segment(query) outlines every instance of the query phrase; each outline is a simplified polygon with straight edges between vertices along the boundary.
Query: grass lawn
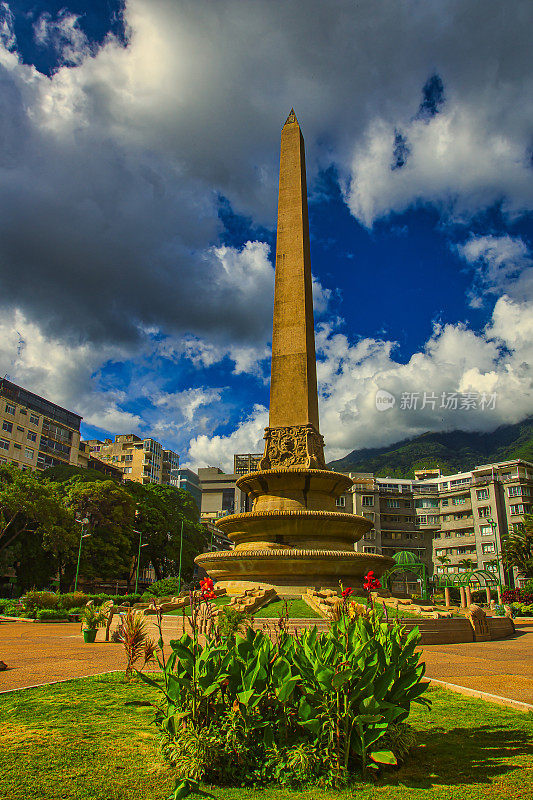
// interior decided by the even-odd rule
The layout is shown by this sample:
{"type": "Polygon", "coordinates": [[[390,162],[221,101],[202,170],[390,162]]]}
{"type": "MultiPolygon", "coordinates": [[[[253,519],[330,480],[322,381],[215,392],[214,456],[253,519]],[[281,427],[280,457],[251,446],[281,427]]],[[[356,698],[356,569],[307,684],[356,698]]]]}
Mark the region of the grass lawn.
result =
{"type": "MultiPolygon", "coordinates": [[[[319,618],[319,615],[303,601],[299,600],[288,601],[290,616],[296,618],[319,618]]],[[[284,613],[284,601],[276,601],[269,604],[252,615],[256,618],[277,617],[284,613]]],[[[215,606],[220,607],[229,604],[231,598],[226,595],[213,600],[215,606]]],[[[178,610],[167,613],[171,615],[181,615],[182,611],[178,610]]]]}
{"type": "MultiPolygon", "coordinates": [[[[126,683],[121,674],[116,673],[0,695],[0,797],[12,800],[166,800],[173,786],[172,774],[160,757],[150,707],[135,706],[136,701],[154,698],[153,689],[138,682],[126,683]]],[[[385,775],[374,784],[358,784],[351,789],[340,792],[312,787],[305,791],[288,791],[276,787],[259,790],[224,788],[209,789],[213,798],[229,800],[365,800],[530,800],[533,781],[533,757],[531,716],[512,710],[434,688],[430,693],[434,706],[430,712],[415,706],[410,721],[418,732],[418,743],[406,765],[385,775]]]]}
{"type": "MultiPolygon", "coordinates": [[[[290,617],[295,619],[302,618],[315,618],[319,619],[320,615],[307,604],[302,599],[288,600],[289,611],[290,617]]],[[[284,601],[278,600],[269,604],[253,614],[254,618],[276,618],[283,614],[285,610],[285,606],[284,601]]],[[[213,600],[214,604],[219,607],[229,604],[231,598],[225,595],[213,600]]],[[[419,616],[409,612],[400,609],[399,614],[400,618],[419,618],[419,616]]],[[[351,599],[366,606],[367,601],[366,597],[351,596],[351,599]]],[[[383,607],[381,603],[376,603],[376,610],[379,616],[383,615],[383,607]]],[[[388,609],[389,617],[392,620],[396,618],[396,611],[393,609],[388,609]]],[[[182,610],[167,612],[170,615],[182,615],[182,610]]]]}

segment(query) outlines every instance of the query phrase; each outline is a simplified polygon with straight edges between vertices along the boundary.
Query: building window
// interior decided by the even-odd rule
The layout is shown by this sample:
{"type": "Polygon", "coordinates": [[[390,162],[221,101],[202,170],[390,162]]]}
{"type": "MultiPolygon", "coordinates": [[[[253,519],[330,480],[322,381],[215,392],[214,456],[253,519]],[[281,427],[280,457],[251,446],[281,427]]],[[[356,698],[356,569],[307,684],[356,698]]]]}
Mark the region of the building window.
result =
{"type": "Polygon", "coordinates": [[[529,488],[520,486],[513,486],[508,488],[508,496],[511,497],[530,496],[531,492],[529,488]]]}
{"type": "Polygon", "coordinates": [[[521,515],[529,513],[530,509],[530,506],[525,504],[510,505],[510,515],[521,515]]]}
{"type": "Polygon", "coordinates": [[[30,420],[29,420],[32,425],[37,426],[39,423],[39,417],[34,414],[31,414],[30,416],[30,420]]]}
{"type": "Polygon", "coordinates": [[[363,552],[366,553],[376,553],[376,549],[375,546],[364,546],[363,548],[363,552]]]}
{"type": "Polygon", "coordinates": [[[399,508],[400,506],[399,500],[395,499],[388,499],[387,502],[387,507],[390,508],[399,508]]]}
{"type": "Polygon", "coordinates": [[[36,442],[37,435],[36,433],[31,431],[27,431],[27,439],[33,442],[36,442]]]}
{"type": "Polygon", "coordinates": [[[439,516],[437,515],[429,515],[428,514],[427,519],[428,524],[438,524],[439,520],[439,516]]]}
{"type": "Polygon", "coordinates": [[[362,506],[373,506],[374,504],[374,497],[371,495],[363,495],[362,498],[362,506]]]}
{"type": "Polygon", "coordinates": [[[417,517],[419,525],[420,524],[426,524],[427,522],[427,515],[421,515],[417,517]]]}
{"type": "Polygon", "coordinates": [[[476,491],[478,501],[482,500],[486,500],[489,499],[489,492],[488,488],[484,488],[476,491]]]}
{"type": "Polygon", "coordinates": [[[374,512],[363,512],[363,517],[373,522],[374,522],[375,516],[374,512]]]}
{"type": "Polygon", "coordinates": [[[494,543],[484,543],[482,546],[482,553],[485,554],[491,553],[495,552],[495,547],[494,543]]]}
{"type": "Polygon", "coordinates": [[[5,408],[5,412],[11,414],[11,415],[15,415],[16,408],[13,404],[7,403],[6,402],[5,408]]]}
{"type": "Polygon", "coordinates": [[[25,458],[29,460],[33,460],[34,456],[34,450],[30,448],[25,448],[25,458]]]}
{"type": "Polygon", "coordinates": [[[8,420],[3,420],[2,429],[4,431],[10,433],[12,432],[13,424],[7,421],[8,420]]]}
{"type": "Polygon", "coordinates": [[[14,443],[13,445],[15,449],[21,450],[21,445],[17,443],[14,443]]]}
{"type": "Polygon", "coordinates": [[[133,461],[133,455],[131,454],[127,454],[124,459],[126,461],[124,462],[129,462],[133,461]]]}
{"type": "Polygon", "coordinates": [[[491,515],[491,507],[489,506],[478,507],[478,513],[479,517],[484,518],[490,517],[491,515]]]}
{"type": "Polygon", "coordinates": [[[1,439],[0,437],[0,448],[4,449],[5,450],[9,450],[9,441],[4,439],[1,439]]]}
{"type": "Polygon", "coordinates": [[[492,526],[488,525],[482,525],[481,527],[480,525],[480,530],[481,536],[489,536],[493,534],[492,526]]]}
{"type": "Polygon", "coordinates": [[[415,508],[439,508],[439,501],[436,499],[416,499],[415,502],[415,508]]]}
{"type": "Polygon", "coordinates": [[[346,498],[343,494],[343,496],[338,497],[335,502],[336,507],[342,507],[343,509],[346,505],[346,498]]]}
{"type": "Polygon", "coordinates": [[[128,474],[132,472],[132,467],[125,467],[123,471],[126,474],[128,474]]]}
{"type": "Polygon", "coordinates": [[[449,500],[446,498],[441,500],[441,504],[444,506],[447,506],[449,504],[449,500]]]}

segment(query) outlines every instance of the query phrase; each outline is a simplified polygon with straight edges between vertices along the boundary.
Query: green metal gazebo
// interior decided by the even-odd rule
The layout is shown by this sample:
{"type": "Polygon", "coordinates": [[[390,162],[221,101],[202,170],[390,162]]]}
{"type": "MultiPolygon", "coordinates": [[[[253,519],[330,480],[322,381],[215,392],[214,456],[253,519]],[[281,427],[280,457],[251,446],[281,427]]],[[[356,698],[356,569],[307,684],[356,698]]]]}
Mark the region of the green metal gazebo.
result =
{"type": "Polygon", "coordinates": [[[411,573],[417,576],[421,586],[421,595],[422,599],[426,600],[428,595],[427,586],[427,574],[425,564],[419,560],[415,554],[410,551],[399,551],[391,557],[397,564],[385,572],[382,577],[384,586],[388,589],[393,575],[411,573]]]}

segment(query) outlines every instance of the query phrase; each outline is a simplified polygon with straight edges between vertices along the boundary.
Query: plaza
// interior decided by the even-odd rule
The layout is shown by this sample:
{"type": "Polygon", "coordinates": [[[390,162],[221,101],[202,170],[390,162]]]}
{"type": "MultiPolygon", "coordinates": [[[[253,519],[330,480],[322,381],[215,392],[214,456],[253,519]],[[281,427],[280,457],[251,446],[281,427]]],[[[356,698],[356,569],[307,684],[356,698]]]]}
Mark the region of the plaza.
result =
{"type": "MultiPolygon", "coordinates": [[[[17,689],[115,671],[124,670],[125,658],[122,647],[118,644],[105,641],[101,630],[94,645],[84,645],[78,623],[52,624],[3,622],[0,629],[1,657],[9,666],[9,670],[0,673],[0,693],[17,689]]],[[[499,696],[504,699],[531,706],[533,712],[533,620],[517,625],[516,636],[506,640],[491,642],[468,642],[459,644],[427,645],[421,648],[426,666],[426,677],[476,692],[499,696]]],[[[165,616],[163,630],[167,641],[181,633],[181,618],[165,616]]],[[[151,633],[156,633],[152,622],[151,633]]]]}

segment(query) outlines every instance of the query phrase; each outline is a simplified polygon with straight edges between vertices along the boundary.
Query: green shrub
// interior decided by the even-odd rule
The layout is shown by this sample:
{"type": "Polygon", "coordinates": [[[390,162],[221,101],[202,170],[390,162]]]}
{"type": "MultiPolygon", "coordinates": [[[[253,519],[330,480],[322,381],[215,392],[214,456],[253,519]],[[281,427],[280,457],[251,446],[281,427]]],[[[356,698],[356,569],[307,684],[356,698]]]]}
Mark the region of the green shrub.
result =
{"type": "Polygon", "coordinates": [[[5,604],[0,612],[1,613],[6,616],[13,617],[23,617],[27,615],[24,608],[20,602],[16,600],[11,600],[9,603],[5,604]]]}
{"type": "Polygon", "coordinates": [[[174,596],[178,594],[179,590],[179,577],[167,577],[151,584],[145,591],[143,595],[143,599],[145,596],[152,597],[157,597],[174,596]]]}
{"type": "Polygon", "coordinates": [[[341,787],[360,771],[398,763],[394,748],[402,758],[413,742],[403,724],[408,717],[412,701],[430,705],[422,696],[428,685],[421,682],[425,667],[415,649],[420,637],[416,628],[406,636],[400,624],[386,625],[373,616],[369,620],[359,616],[351,622],[344,617],[327,632],[318,633],[316,628],[302,631],[297,638],[282,631],[274,643],[265,633],[248,628],[245,635],[215,636],[204,645],[187,635],[171,642],[172,652],[163,671],[164,686],[145,674],[141,678],[164,694],[156,712],[156,723],[162,735],[165,756],[175,766],[178,782],[197,781],[227,785],[250,786],[273,782],[299,785],[316,779],[329,786],[341,787]]]}
{"type": "Polygon", "coordinates": [[[220,610],[217,620],[217,624],[220,635],[225,636],[233,636],[237,633],[242,633],[250,624],[252,620],[252,616],[245,612],[240,612],[229,606],[223,606],[220,610]]]}
{"type": "Polygon", "coordinates": [[[61,620],[66,621],[68,617],[68,613],[64,610],[54,609],[41,609],[36,612],[36,619],[39,621],[46,621],[61,620]]]}
{"type": "Polygon", "coordinates": [[[7,606],[11,606],[13,605],[15,601],[11,598],[0,598],[0,613],[4,613],[4,608],[7,606]]]}
{"type": "Polygon", "coordinates": [[[78,608],[86,604],[89,600],[90,596],[80,591],[69,593],[60,595],[58,601],[58,609],[68,610],[72,608],[78,608]]]}
{"type": "Polygon", "coordinates": [[[59,601],[60,595],[49,591],[37,591],[33,590],[26,593],[21,599],[25,609],[30,615],[35,616],[36,612],[41,609],[57,609],[59,601]]]}
{"type": "Polygon", "coordinates": [[[141,599],[141,595],[132,593],[123,595],[113,595],[102,593],[101,594],[91,595],[87,596],[89,600],[93,600],[95,605],[98,606],[107,601],[112,600],[115,605],[132,605],[141,599]]]}

